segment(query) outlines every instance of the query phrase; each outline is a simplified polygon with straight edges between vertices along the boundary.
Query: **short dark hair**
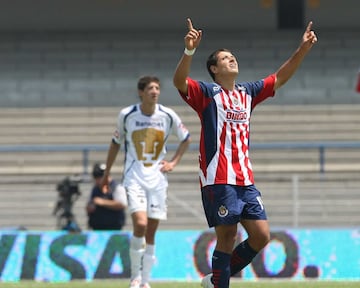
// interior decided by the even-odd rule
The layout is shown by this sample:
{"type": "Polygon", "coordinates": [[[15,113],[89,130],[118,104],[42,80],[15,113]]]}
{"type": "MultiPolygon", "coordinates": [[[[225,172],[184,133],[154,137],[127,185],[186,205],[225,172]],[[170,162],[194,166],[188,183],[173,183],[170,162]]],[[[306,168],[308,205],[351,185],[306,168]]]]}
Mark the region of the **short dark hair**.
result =
{"type": "Polygon", "coordinates": [[[218,58],[218,54],[221,52],[228,52],[232,53],[229,49],[223,48],[221,48],[214,51],[214,52],[210,54],[207,60],[206,64],[208,72],[213,80],[215,81],[215,76],[213,72],[211,71],[210,67],[212,66],[216,66],[217,64],[218,58]]]}
{"type": "Polygon", "coordinates": [[[138,81],[138,82],[137,86],[138,90],[144,91],[147,85],[152,82],[158,83],[160,86],[160,81],[158,77],[154,76],[142,76],[138,81]]]}

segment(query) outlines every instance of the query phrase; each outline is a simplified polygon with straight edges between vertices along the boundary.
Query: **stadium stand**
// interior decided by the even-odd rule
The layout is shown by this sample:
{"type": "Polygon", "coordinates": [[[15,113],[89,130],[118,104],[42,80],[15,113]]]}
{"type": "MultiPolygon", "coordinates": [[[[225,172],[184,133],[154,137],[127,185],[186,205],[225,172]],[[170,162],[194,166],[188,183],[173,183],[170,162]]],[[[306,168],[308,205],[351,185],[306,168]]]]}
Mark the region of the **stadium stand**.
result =
{"type": "MultiPolygon", "coordinates": [[[[192,133],[193,142],[198,143],[199,127],[196,116],[182,101],[172,86],[171,76],[183,48],[182,31],[174,33],[140,34],[136,37],[129,33],[112,32],[70,33],[24,32],[20,34],[3,34],[0,41],[0,142],[1,146],[60,144],[108,144],[115,124],[119,108],[137,101],[135,86],[137,77],[149,73],[160,75],[162,82],[161,102],[174,107],[192,133]]],[[[308,143],[338,141],[346,142],[359,141],[360,104],[355,85],[359,64],[353,59],[360,59],[359,39],[360,31],[351,29],[344,31],[318,31],[321,40],[303,64],[294,78],[269,101],[255,110],[253,116],[251,143],[294,142],[308,143]]],[[[356,209],[360,203],[357,195],[360,148],[336,148],[326,149],[325,173],[319,173],[319,149],[255,149],[251,152],[258,185],[263,194],[271,222],[277,227],[356,226],[360,219],[356,209]]],[[[24,227],[37,230],[55,229],[55,217],[51,215],[57,195],[56,184],[65,176],[83,172],[83,155],[80,151],[54,152],[16,152],[0,153],[0,227],[24,227]]],[[[236,31],[242,36],[236,39],[229,36],[235,32],[221,33],[214,31],[208,33],[197,53],[191,75],[206,80],[205,61],[214,43],[223,43],[238,55],[241,80],[256,80],[274,71],[289,55],[297,45],[299,33],[292,31],[236,31]]],[[[207,227],[202,212],[197,179],[197,151],[189,151],[170,178],[169,201],[169,220],[161,225],[161,229],[201,229],[207,227]]],[[[82,228],[86,228],[85,205],[90,185],[87,178],[80,186],[83,193],[73,207],[82,228]]],[[[105,159],[105,151],[90,151],[89,163],[105,159]]],[[[121,156],[114,172],[118,177],[121,172],[121,156]]]]}
{"type": "MultiPolygon", "coordinates": [[[[178,31],[173,33],[160,32],[151,34],[138,32],[138,36],[134,38],[132,33],[114,32],[94,33],[45,33],[28,32],[17,36],[2,35],[0,46],[0,92],[2,96],[0,100],[1,107],[44,107],[85,106],[97,106],[128,105],[137,99],[135,85],[137,77],[146,74],[156,74],[161,77],[163,85],[163,95],[162,100],[164,104],[178,105],[182,103],[173,88],[171,76],[183,49],[182,33],[178,31]]],[[[359,41],[360,30],[334,31],[318,31],[321,40],[306,59],[296,75],[277,95],[272,104],[319,104],[323,103],[350,104],[358,103],[358,96],[354,90],[359,64],[354,59],[360,59],[359,41]]],[[[238,57],[240,68],[240,80],[257,80],[276,70],[297,46],[301,34],[297,31],[254,31],[250,32],[240,30],[223,33],[217,32],[208,32],[194,58],[193,69],[191,75],[205,80],[209,79],[205,67],[206,58],[214,48],[214,43],[220,43],[233,50],[238,57]],[[232,33],[238,33],[241,37],[234,39],[232,33]]]]}
{"type": "MultiPolygon", "coordinates": [[[[360,148],[337,148],[326,149],[325,173],[319,173],[319,152],[317,148],[309,149],[302,148],[292,149],[255,149],[251,151],[258,185],[264,192],[265,203],[269,206],[269,213],[273,223],[277,226],[288,226],[297,225],[306,226],[319,225],[323,226],[354,225],[360,220],[355,208],[359,201],[356,193],[359,182],[357,175],[360,168],[360,148]],[[323,214],[320,221],[306,209],[318,204],[321,208],[317,213],[323,214]],[[294,211],[299,211],[299,224],[294,223],[294,211]],[[300,190],[299,199],[294,201],[294,194],[298,185],[300,190]],[[343,212],[339,215],[331,213],[334,207],[343,212]],[[300,183],[294,183],[293,177],[297,175],[300,183]],[[300,205],[301,210],[296,210],[293,204],[300,205]]],[[[3,176],[0,182],[1,203],[0,216],[0,227],[21,225],[33,229],[55,229],[55,218],[51,214],[57,197],[56,184],[65,176],[83,173],[83,155],[80,151],[58,152],[9,152],[1,154],[0,172],[3,176]]],[[[48,108],[2,109],[0,115],[1,143],[9,145],[20,144],[105,144],[109,143],[119,107],[86,108],[82,107],[74,108],[48,108]]],[[[359,141],[360,105],[324,105],[320,106],[296,105],[263,105],[254,110],[251,141],[255,144],[268,144],[276,142],[302,143],[338,141],[359,141]]],[[[162,228],[182,229],[201,228],[206,227],[202,213],[197,175],[197,150],[190,150],[186,154],[174,173],[170,173],[169,204],[169,221],[163,223],[162,228]]],[[[181,116],[192,133],[193,143],[197,142],[199,135],[198,117],[187,106],[172,106],[181,116]]],[[[86,216],[83,208],[87,200],[90,187],[89,180],[85,175],[85,180],[81,185],[82,195],[73,207],[82,228],[86,227],[86,216]]],[[[88,161],[91,163],[105,160],[105,151],[90,151],[88,161]]],[[[120,177],[122,169],[122,154],[120,154],[114,170],[116,177],[120,177]]]]}

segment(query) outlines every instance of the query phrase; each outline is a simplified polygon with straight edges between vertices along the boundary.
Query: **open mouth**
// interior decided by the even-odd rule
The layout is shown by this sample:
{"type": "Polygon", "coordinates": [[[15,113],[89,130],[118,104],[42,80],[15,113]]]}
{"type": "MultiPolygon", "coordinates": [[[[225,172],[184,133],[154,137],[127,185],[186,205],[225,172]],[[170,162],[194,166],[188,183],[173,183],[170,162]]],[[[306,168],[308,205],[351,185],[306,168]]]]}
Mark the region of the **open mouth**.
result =
{"type": "Polygon", "coordinates": [[[232,69],[237,69],[237,65],[234,63],[233,63],[228,66],[232,69]]]}

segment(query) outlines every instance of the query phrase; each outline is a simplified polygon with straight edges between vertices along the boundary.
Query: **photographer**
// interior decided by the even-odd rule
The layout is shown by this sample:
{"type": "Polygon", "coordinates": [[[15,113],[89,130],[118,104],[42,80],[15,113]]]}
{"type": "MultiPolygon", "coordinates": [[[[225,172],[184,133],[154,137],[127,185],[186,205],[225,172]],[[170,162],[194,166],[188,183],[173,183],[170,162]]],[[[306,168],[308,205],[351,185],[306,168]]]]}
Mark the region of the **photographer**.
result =
{"type": "Polygon", "coordinates": [[[125,223],[125,210],[127,206],[127,202],[125,189],[115,181],[109,177],[109,191],[105,193],[100,189],[100,185],[106,166],[105,164],[96,163],[94,166],[92,175],[94,180],[94,184],[89,201],[86,207],[86,209],[88,216],[88,227],[94,230],[121,230],[125,223]]]}

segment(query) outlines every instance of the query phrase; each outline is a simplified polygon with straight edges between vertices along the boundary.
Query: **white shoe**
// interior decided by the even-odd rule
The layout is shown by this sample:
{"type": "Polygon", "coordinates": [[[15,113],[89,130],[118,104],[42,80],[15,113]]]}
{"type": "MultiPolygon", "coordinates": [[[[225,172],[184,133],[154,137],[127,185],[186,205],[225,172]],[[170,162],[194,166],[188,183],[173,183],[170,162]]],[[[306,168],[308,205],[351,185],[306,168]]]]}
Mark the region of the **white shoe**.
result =
{"type": "Polygon", "coordinates": [[[129,288],[140,288],[141,279],[139,278],[135,278],[131,280],[130,283],[129,288]]]}
{"type": "Polygon", "coordinates": [[[214,286],[212,282],[211,283],[211,279],[213,274],[211,273],[209,274],[204,277],[203,278],[201,282],[201,286],[205,288],[214,288],[214,286]]]}
{"type": "Polygon", "coordinates": [[[150,288],[152,287],[148,284],[150,283],[144,283],[146,284],[142,284],[141,283],[140,288],[150,288]]]}

